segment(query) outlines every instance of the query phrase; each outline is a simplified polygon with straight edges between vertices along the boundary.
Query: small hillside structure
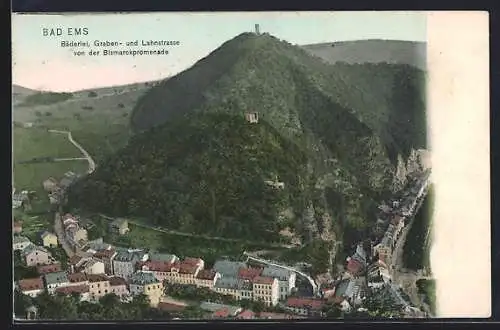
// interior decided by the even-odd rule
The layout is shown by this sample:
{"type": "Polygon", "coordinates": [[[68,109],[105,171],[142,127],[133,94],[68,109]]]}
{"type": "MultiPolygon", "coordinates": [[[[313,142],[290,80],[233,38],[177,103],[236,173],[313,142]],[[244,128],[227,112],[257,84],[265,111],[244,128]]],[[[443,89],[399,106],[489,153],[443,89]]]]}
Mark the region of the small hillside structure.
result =
{"type": "Polygon", "coordinates": [[[120,235],[124,235],[128,233],[129,232],[128,221],[127,219],[120,218],[115,220],[109,225],[110,232],[112,232],[120,235]]]}
{"type": "Polygon", "coordinates": [[[20,221],[13,221],[13,233],[16,234],[20,234],[22,231],[22,222],[20,221]]]}
{"type": "Polygon", "coordinates": [[[57,247],[58,245],[58,239],[56,235],[47,231],[46,231],[42,233],[41,236],[42,243],[44,247],[57,247]]]}
{"type": "Polygon", "coordinates": [[[250,123],[258,123],[259,119],[258,114],[257,112],[248,112],[250,113],[245,113],[245,119],[250,123]]]}
{"type": "Polygon", "coordinates": [[[52,177],[50,177],[47,179],[42,183],[44,190],[50,193],[54,192],[58,187],[58,183],[56,179],[52,177]]]}

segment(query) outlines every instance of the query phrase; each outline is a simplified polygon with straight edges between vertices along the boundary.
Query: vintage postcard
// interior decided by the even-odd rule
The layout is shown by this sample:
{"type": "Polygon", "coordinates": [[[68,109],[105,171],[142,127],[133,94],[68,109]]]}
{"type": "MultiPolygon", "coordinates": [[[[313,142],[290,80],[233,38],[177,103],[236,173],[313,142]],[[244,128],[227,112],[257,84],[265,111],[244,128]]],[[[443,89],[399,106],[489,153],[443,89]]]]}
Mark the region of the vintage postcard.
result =
{"type": "Polygon", "coordinates": [[[480,12],[370,12],[287,12],[12,14],[13,111],[12,239],[13,243],[14,313],[15,320],[267,320],[312,319],[337,320],[490,316],[488,15],[480,12]]]}

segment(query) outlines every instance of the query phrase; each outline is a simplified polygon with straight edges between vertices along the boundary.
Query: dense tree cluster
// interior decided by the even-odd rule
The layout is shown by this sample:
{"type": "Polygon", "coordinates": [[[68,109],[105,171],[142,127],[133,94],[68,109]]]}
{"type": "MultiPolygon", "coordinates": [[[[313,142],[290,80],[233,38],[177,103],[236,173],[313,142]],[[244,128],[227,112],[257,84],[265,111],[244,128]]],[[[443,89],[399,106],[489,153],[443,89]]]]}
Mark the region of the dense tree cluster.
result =
{"type": "Polygon", "coordinates": [[[22,105],[26,106],[41,105],[46,105],[60,102],[65,101],[73,97],[72,93],[43,92],[39,92],[34,94],[26,96],[24,100],[22,105]]]}

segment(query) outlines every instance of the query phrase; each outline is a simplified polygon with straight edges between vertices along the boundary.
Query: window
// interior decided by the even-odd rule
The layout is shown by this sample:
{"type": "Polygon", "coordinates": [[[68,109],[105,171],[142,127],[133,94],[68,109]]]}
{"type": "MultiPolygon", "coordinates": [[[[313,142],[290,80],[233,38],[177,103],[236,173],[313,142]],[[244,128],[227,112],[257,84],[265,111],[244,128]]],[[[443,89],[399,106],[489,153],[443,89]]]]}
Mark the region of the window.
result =
{"type": "Polygon", "coordinates": [[[104,289],[105,294],[109,293],[108,292],[107,288],[105,291],[104,289]]]}
{"type": "Polygon", "coordinates": [[[101,290],[100,291],[99,289],[98,294],[101,294],[101,290]]]}

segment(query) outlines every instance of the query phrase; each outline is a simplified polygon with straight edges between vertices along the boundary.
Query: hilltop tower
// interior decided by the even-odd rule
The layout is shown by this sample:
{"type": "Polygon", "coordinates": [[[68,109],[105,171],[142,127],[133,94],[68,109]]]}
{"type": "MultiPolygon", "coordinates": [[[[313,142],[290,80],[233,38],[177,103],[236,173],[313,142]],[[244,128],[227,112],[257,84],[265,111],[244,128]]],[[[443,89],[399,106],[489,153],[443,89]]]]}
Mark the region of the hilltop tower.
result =
{"type": "Polygon", "coordinates": [[[245,112],[245,117],[248,122],[254,124],[254,123],[258,123],[259,117],[257,112],[247,112],[246,114],[245,112]]]}
{"type": "Polygon", "coordinates": [[[258,35],[260,35],[260,28],[259,24],[255,24],[255,33],[258,35]]]}

